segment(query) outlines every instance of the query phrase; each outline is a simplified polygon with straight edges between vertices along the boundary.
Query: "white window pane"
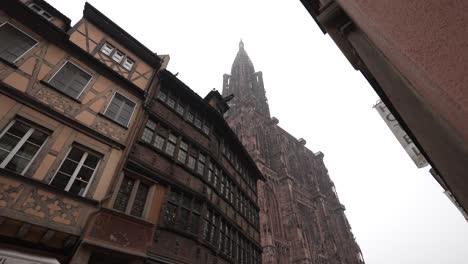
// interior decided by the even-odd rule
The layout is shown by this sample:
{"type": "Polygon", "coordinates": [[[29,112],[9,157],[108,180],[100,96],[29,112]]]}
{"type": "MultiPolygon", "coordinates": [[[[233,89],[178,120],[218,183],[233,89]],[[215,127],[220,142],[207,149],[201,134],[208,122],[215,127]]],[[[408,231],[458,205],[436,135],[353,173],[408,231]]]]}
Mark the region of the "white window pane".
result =
{"type": "Polygon", "coordinates": [[[102,54],[103,52],[104,54],[109,56],[112,52],[114,49],[114,47],[108,43],[106,43],[102,46],[101,50],[102,54]]]}
{"type": "Polygon", "coordinates": [[[128,70],[131,70],[133,67],[135,62],[131,59],[127,57],[124,62],[123,65],[124,68],[128,70]]]}
{"type": "Polygon", "coordinates": [[[117,62],[120,63],[122,60],[124,56],[124,54],[118,50],[117,49],[113,55],[112,54],[112,59],[117,62]]]}

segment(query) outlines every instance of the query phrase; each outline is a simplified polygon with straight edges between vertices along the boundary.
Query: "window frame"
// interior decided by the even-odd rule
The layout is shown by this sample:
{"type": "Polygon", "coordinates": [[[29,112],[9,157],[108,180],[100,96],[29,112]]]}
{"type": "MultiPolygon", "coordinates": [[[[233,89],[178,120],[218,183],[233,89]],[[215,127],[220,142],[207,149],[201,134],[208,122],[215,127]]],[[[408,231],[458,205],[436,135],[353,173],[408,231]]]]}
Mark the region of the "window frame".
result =
{"type": "Polygon", "coordinates": [[[115,46],[106,41],[101,47],[99,50],[101,53],[105,55],[110,57],[116,49],[116,47],[113,47],[115,46]],[[112,48],[109,53],[110,54],[107,54],[103,51],[104,47],[107,47],[105,46],[110,46],[112,48]]]}
{"type": "Polygon", "coordinates": [[[124,175],[120,179],[115,192],[115,196],[112,202],[112,209],[125,214],[135,217],[143,219],[147,218],[148,208],[148,201],[150,201],[151,196],[154,185],[144,180],[139,179],[141,178],[131,176],[124,173],[121,173],[124,175]],[[117,197],[123,182],[126,178],[130,178],[134,180],[134,184],[131,191],[124,211],[119,210],[115,208],[115,202],[117,201],[117,197]],[[140,184],[148,185],[148,191],[146,195],[144,206],[141,216],[137,216],[132,213],[135,203],[135,199],[139,189],[140,184]]]}
{"type": "Polygon", "coordinates": [[[120,65],[126,56],[126,54],[118,49],[116,47],[112,53],[110,54],[113,54],[108,56],[114,61],[120,65]],[[117,60],[113,57],[118,53],[119,53],[123,56],[119,59],[121,60],[117,60]]]}
{"type": "Polygon", "coordinates": [[[121,93],[115,91],[111,99],[104,110],[102,114],[114,122],[118,124],[127,128],[128,128],[131,122],[137,106],[137,103],[121,93]],[[132,108],[132,113],[129,118],[127,124],[122,124],[116,120],[108,116],[106,113],[108,109],[115,97],[117,93],[121,96],[133,103],[134,103],[133,110],[132,108]]]}
{"type": "Polygon", "coordinates": [[[100,166],[104,156],[98,153],[88,149],[78,144],[72,144],[67,151],[56,170],[55,174],[50,180],[48,184],[49,185],[55,188],[57,188],[51,185],[51,184],[56,177],[60,170],[63,164],[67,159],[69,155],[73,148],[78,148],[85,152],[85,153],[80,159],[77,166],[74,171],[69,180],[65,188],[59,190],[63,190],[68,192],[75,181],[77,176],[79,172],[83,166],[84,162],[90,153],[100,158],[94,170],[92,175],[89,180],[83,194],[73,194],[79,196],[86,197],[86,196],[93,181],[100,166]]]}
{"type": "Polygon", "coordinates": [[[18,118],[16,118],[11,121],[5,127],[0,134],[0,140],[14,124],[19,121],[29,126],[30,127],[26,133],[22,137],[18,142],[10,151],[10,152],[0,164],[0,168],[4,169],[14,157],[16,154],[23,146],[34,132],[34,131],[38,130],[45,134],[47,134],[47,138],[45,140],[38,149],[36,153],[34,154],[29,162],[21,172],[20,175],[24,175],[37,157],[40,152],[49,139],[51,133],[37,127],[37,125],[33,125],[18,118]]]}
{"type": "Polygon", "coordinates": [[[124,57],[126,58],[124,58],[122,63],[122,67],[129,71],[131,71],[135,65],[136,61],[133,59],[127,56],[124,57]],[[129,67],[127,68],[126,64],[129,60],[131,63],[129,67]]]}
{"type": "Polygon", "coordinates": [[[83,93],[93,79],[93,75],[81,67],[76,63],[70,60],[66,60],[54,74],[48,79],[47,83],[49,84],[56,89],[70,97],[76,99],[80,98],[83,93]],[[90,76],[92,76],[91,77],[86,84],[82,89],[80,93],[75,97],[72,97],[74,96],[68,94],[67,92],[63,91],[51,84],[51,82],[53,79],[62,69],[67,63],[70,63],[84,72],[90,76]]]}
{"type": "Polygon", "coordinates": [[[26,54],[34,48],[39,44],[39,41],[35,38],[31,36],[31,35],[27,33],[23,30],[11,23],[7,21],[6,21],[1,24],[0,23],[0,28],[4,26],[6,24],[8,24],[18,30],[22,33],[36,42],[34,45],[27,50],[20,56],[17,58],[12,62],[13,64],[15,63],[20,59],[26,54]]]}

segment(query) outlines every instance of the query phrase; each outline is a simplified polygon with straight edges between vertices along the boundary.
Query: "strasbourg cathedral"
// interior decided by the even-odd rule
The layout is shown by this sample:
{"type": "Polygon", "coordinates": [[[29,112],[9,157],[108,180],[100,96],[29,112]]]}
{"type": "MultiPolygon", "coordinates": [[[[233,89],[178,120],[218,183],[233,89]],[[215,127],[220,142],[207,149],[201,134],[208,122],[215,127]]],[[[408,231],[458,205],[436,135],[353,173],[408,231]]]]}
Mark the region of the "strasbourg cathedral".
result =
{"type": "Polygon", "coordinates": [[[255,72],[254,67],[244,48],[242,40],[239,45],[239,50],[232,66],[231,73],[223,75],[223,85],[222,94],[226,97],[235,95],[229,103],[230,109],[225,115],[226,120],[244,145],[266,178],[266,182],[259,181],[258,196],[260,211],[261,244],[263,248],[262,263],[269,264],[284,264],[288,263],[303,264],[359,264],[364,263],[361,251],[351,231],[351,227],[344,213],[345,208],[339,201],[334,185],[329,176],[323,160],[323,152],[314,153],[305,147],[306,141],[292,136],[278,125],[278,119],[271,117],[263,83],[262,71],[255,72]]]}

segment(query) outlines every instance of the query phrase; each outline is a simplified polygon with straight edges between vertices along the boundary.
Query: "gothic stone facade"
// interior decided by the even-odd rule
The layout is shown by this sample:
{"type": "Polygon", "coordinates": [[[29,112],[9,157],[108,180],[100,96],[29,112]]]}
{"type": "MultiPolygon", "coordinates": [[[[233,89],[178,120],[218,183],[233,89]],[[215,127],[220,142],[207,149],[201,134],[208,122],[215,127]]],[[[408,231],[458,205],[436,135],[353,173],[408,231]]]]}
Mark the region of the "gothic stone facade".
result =
{"type": "Polygon", "coordinates": [[[256,72],[241,42],[238,53],[232,66],[231,75],[224,74],[223,96],[234,95],[234,99],[229,102],[230,108],[226,115],[227,120],[249,152],[266,178],[265,182],[259,183],[258,190],[259,194],[261,242],[263,248],[262,263],[271,264],[296,263],[300,264],[333,263],[353,264],[364,263],[360,249],[354,238],[344,212],[344,206],[340,203],[323,161],[324,156],[321,152],[315,153],[305,147],[305,140],[295,138],[278,126],[278,120],[270,115],[261,72],[256,72]]]}

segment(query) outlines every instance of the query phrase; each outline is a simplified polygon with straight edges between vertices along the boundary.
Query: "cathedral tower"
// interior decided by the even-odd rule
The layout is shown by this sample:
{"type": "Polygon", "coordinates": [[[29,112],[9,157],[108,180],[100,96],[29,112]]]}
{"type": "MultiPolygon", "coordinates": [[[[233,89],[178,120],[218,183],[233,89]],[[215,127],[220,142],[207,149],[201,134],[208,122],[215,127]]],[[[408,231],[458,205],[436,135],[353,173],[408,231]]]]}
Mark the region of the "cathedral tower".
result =
{"type": "Polygon", "coordinates": [[[232,65],[231,74],[223,75],[223,96],[235,95],[230,102],[230,109],[226,114],[226,119],[257,164],[267,181],[259,183],[258,192],[260,210],[260,220],[261,242],[263,248],[262,263],[269,264],[326,264],[360,264],[364,263],[360,249],[355,240],[344,212],[344,206],[340,203],[333,183],[323,162],[323,153],[319,152],[315,153],[305,147],[305,140],[295,138],[278,125],[278,119],[271,117],[261,72],[256,72],[241,40],[239,50],[232,65]]]}

